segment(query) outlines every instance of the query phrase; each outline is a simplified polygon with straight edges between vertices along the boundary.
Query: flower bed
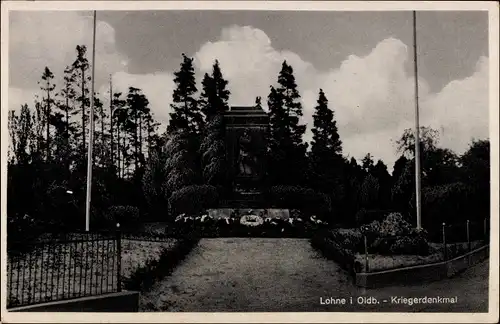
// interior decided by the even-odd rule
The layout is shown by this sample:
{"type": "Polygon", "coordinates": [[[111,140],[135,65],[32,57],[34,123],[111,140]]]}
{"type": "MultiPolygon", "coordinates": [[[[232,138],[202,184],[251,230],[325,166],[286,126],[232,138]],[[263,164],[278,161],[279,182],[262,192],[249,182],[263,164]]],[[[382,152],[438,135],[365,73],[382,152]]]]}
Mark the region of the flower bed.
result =
{"type": "MultiPolygon", "coordinates": [[[[322,237],[316,237],[313,244],[320,248],[325,256],[334,259],[347,269],[353,269],[357,272],[371,272],[438,262],[444,260],[444,249],[442,244],[429,243],[426,237],[426,232],[416,230],[397,213],[392,213],[380,221],[375,221],[359,229],[336,229],[320,233],[322,237]],[[367,270],[365,251],[366,247],[368,254],[368,268],[367,270]]],[[[447,244],[447,259],[468,253],[468,243],[447,244]]],[[[471,242],[471,250],[484,245],[484,241],[471,242]]]]}
{"type": "Polygon", "coordinates": [[[380,221],[374,221],[367,225],[360,228],[344,229],[336,229],[323,233],[325,242],[322,247],[323,253],[327,254],[341,264],[343,268],[352,269],[356,272],[363,272],[367,270],[365,256],[366,249],[368,250],[369,258],[369,270],[379,269],[387,269],[405,265],[412,265],[414,260],[424,260],[424,256],[428,256],[429,261],[437,256],[430,256],[430,247],[425,239],[425,233],[421,232],[416,232],[403,218],[400,214],[392,213],[380,221]],[[332,248],[335,252],[327,251],[332,248]]]}
{"type": "Polygon", "coordinates": [[[287,219],[270,218],[263,215],[253,215],[251,211],[247,215],[242,215],[235,213],[228,217],[224,217],[216,219],[207,214],[196,216],[191,216],[184,214],[179,215],[176,219],[174,225],[168,230],[170,235],[177,237],[181,237],[186,233],[196,232],[199,237],[309,237],[316,231],[329,225],[313,216],[307,217],[291,217],[287,219]]]}

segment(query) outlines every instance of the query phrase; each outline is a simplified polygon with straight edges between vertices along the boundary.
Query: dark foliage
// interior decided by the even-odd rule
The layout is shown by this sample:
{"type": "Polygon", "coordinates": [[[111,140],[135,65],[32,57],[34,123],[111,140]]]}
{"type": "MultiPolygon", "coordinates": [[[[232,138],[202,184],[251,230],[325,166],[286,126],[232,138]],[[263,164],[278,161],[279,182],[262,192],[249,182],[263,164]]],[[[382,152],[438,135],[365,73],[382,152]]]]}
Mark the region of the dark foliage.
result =
{"type": "Polygon", "coordinates": [[[271,87],[271,91],[268,97],[268,102],[270,122],[269,147],[269,162],[271,182],[277,185],[299,185],[305,181],[307,166],[306,154],[307,144],[303,142],[303,135],[306,129],[306,125],[300,125],[300,119],[303,114],[299,94],[292,67],[285,61],[279,74],[277,88],[271,87]]]}
{"type": "Polygon", "coordinates": [[[388,215],[393,212],[395,211],[393,210],[369,209],[366,209],[362,208],[357,212],[355,216],[356,222],[356,226],[360,227],[359,226],[370,223],[374,221],[378,221],[382,220],[388,215]]]}
{"type": "Polygon", "coordinates": [[[134,206],[111,206],[108,210],[106,219],[105,220],[105,224],[111,228],[115,228],[116,224],[120,224],[120,228],[134,228],[138,224],[140,217],[140,212],[138,208],[134,206]]]}
{"type": "Polygon", "coordinates": [[[274,207],[281,208],[297,209],[311,213],[315,213],[324,217],[331,211],[331,201],[327,195],[317,192],[310,188],[306,188],[297,186],[271,186],[265,194],[268,203],[274,207]]]}
{"type": "Polygon", "coordinates": [[[203,118],[196,98],[194,97],[197,91],[193,61],[193,59],[188,57],[184,54],[182,54],[183,60],[181,64],[180,70],[174,73],[175,76],[174,81],[177,86],[173,93],[173,103],[171,107],[173,111],[170,115],[170,122],[168,128],[168,132],[171,133],[181,130],[188,132],[194,135],[199,134],[203,126],[203,118]]]}
{"type": "Polygon", "coordinates": [[[424,228],[433,228],[440,229],[443,222],[448,224],[463,223],[468,219],[475,221],[482,221],[485,217],[489,217],[489,213],[485,214],[478,213],[478,204],[481,200],[474,188],[463,183],[455,183],[444,185],[425,188],[422,192],[422,220],[424,228]]]}
{"type": "Polygon", "coordinates": [[[173,192],[169,200],[170,211],[174,215],[178,215],[183,213],[194,214],[198,214],[208,208],[212,208],[216,207],[219,199],[219,195],[216,187],[208,185],[190,185],[173,192]]]}

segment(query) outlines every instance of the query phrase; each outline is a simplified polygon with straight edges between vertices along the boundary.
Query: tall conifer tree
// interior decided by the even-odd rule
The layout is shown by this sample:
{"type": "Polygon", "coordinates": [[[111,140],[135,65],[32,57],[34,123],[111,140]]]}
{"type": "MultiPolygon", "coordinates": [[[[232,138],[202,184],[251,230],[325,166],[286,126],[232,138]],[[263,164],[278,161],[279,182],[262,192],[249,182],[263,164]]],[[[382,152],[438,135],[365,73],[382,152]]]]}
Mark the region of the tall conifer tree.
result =
{"type": "Polygon", "coordinates": [[[87,49],[85,45],[77,45],[76,48],[77,53],[77,57],[73,63],[71,67],[73,73],[74,73],[73,77],[79,88],[79,92],[75,100],[80,104],[81,124],[81,129],[80,133],[81,139],[81,153],[85,152],[86,138],[86,123],[88,118],[88,114],[87,107],[90,107],[90,100],[88,96],[89,92],[88,86],[87,86],[90,81],[90,76],[88,70],[90,66],[87,57],[86,58],[87,49]]]}
{"type": "Polygon", "coordinates": [[[311,164],[311,170],[313,174],[312,181],[312,186],[321,191],[326,192],[333,190],[333,186],[338,182],[341,171],[340,169],[343,163],[342,150],[342,143],[339,136],[336,122],[334,119],[334,113],[328,106],[328,101],[322,89],[320,89],[317,104],[313,118],[314,119],[312,131],[313,137],[311,144],[310,160],[311,164]]]}
{"type": "Polygon", "coordinates": [[[46,66],[41,78],[42,79],[39,83],[43,92],[43,98],[42,103],[44,111],[44,118],[45,140],[45,153],[46,161],[49,161],[51,157],[51,125],[53,113],[52,109],[55,104],[55,95],[54,91],[55,89],[55,85],[53,82],[54,76],[51,70],[46,66]]]}
{"type": "Polygon", "coordinates": [[[171,118],[168,127],[168,132],[172,133],[180,129],[187,131],[189,133],[198,135],[202,129],[203,123],[203,118],[199,108],[197,99],[194,97],[197,91],[194,68],[193,63],[193,59],[188,57],[184,54],[182,54],[183,59],[180,70],[174,73],[175,76],[174,81],[177,86],[173,93],[173,103],[171,107],[173,111],[170,115],[171,118]]]}
{"type": "Polygon", "coordinates": [[[300,124],[300,119],[303,115],[300,97],[293,72],[293,68],[284,61],[278,77],[278,84],[277,88],[271,87],[271,91],[268,97],[268,102],[270,121],[270,129],[269,148],[271,159],[270,164],[275,184],[292,184],[299,185],[304,179],[304,172],[306,164],[305,156],[307,145],[302,138],[306,130],[306,126],[300,124]]]}
{"type": "Polygon", "coordinates": [[[212,75],[205,74],[203,81],[203,91],[200,97],[200,105],[207,122],[200,148],[202,168],[202,175],[205,183],[213,185],[223,185],[225,179],[224,175],[225,169],[225,142],[224,133],[225,129],[223,113],[227,109],[230,92],[226,88],[228,83],[223,76],[217,59],[213,66],[212,75]]]}

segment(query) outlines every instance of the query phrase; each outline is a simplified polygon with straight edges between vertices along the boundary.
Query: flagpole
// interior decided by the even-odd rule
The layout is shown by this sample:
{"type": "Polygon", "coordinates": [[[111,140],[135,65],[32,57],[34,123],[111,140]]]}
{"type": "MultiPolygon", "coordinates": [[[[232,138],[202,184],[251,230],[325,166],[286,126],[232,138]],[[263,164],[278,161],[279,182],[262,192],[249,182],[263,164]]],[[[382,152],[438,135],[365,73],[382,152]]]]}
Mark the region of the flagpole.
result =
{"type": "Polygon", "coordinates": [[[419,97],[418,74],[417,49],[416,19],[416,11],[413,11],[413,39],[414,61],[415,90],[415,169],[416,191],[416,203],[417,229],[421,229],[421,183],[420,160],[420,154],[419,113],[419,97]]]}
{"type": "Polygon", "coordinates": [[[94,85],[95,63],[95,49],[96,27],[96,9],[93,12],[93,27],[92,50],[91,75],[91,87],[90,110],[90,120],[89,137],[88,152],[87,175],[87,182],[86,205],[86,231],[88,232],[90,228],[91,198],[92,171],[93,163],[93,159],[92,155],[93,151],[94,120],[94,85]]]}

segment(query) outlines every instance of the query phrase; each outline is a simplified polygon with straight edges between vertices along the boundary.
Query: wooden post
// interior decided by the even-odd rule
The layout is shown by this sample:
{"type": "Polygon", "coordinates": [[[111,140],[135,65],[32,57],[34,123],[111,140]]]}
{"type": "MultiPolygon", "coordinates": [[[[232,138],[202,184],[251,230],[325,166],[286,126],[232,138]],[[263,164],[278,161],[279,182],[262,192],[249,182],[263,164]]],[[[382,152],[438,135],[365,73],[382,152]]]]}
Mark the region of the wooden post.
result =
{"type": "Polygon", "coordinates": [[[488,237],[487,223],[487,219],[485,218],[484,217],[483,224],[484,238],[485,242],[488,237]]]}
{"type": "Polygon", "coordinates": [[[470,222],[471,221],[467,220],[467,235],[468,249],[469,253],[471,251],[471,247],[470,234],[470,222]]]}
{"type": "Polygon", "coordinates": [[[364,237],[364,241],[365,255],[365,272],[368,273],[369,271],[369,265],[368,254],[368,250],[367,237],[365,233],[364,237]]]}
{"type": "Polygon", "coordinates": [[[116,254],[117,260],[117,291],[121,293],[121,234],[120,225],[118,222],[116,225],[116,230],[117,250],[117,256],[116,254]]]}
{"type": "Polygon", "coordinates": [[[447,259],[447,249],[446,238],[445,231],[446,233],[445,227],[446,225],[443,221],[442,226],[442,235],[444,251],[444,261],[448,260],[447,259]]]}

